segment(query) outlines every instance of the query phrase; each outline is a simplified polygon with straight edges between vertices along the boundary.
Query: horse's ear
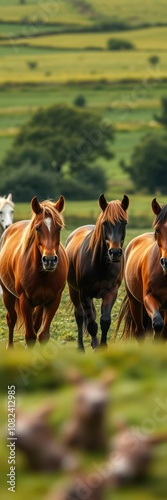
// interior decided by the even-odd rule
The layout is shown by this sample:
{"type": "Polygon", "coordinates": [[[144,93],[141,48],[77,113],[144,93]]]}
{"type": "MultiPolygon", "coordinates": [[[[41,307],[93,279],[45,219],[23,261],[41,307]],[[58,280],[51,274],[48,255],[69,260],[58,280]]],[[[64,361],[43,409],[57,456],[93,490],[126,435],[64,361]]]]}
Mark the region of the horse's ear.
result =
{"type": "Polygon", "coordinates": [[[63,208],[64,208],[65,200],[63,196],[61,195],[59,199],[55,204],[55,208],[56,208],[58,212],[62,212],[63,208]]]}
{"type": "Polygon", "coordinates": [[[155,215],[158,215],[160,213],[161,209],[161,207],[156,200],[156,199],[155,197],[152,201],[152,209],[155,215]]]}
{"type": "Polygon", "coordinates": [[[32,198],[31,204],[33,212],[37,215],[42,211],[42,207],[38,200],[37,196],[36,196],[32,198]]]}
{"type": "Polygon", "coordinates": [[[128,210],[129,203],[129,199],[127,195],[124,195],[124,198],[122,200],[121,205],[124,211],[126,212],[127,208],[128,210]]]}
{"type": "Polygon", "coordinates": [[[12,201],[12,194],[10,192],[7,198],[9,201],[12,201]]]}
{"type": "Polygon", "coordinates": [[[104,195],[105,194],[101,194],[99,198],[99,203],[100,207],[102,210],[104,212],[108,204],[108,203],[104,195]]]}

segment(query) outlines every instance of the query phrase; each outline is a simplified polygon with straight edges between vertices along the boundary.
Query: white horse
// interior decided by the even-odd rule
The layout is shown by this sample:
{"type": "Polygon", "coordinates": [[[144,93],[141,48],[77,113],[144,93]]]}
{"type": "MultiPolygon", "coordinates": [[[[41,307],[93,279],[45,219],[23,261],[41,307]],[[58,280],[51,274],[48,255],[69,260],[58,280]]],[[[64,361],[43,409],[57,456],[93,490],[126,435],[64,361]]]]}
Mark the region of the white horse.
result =
{"type": "Polygon", "coordinates": [[[10,193],[7,198],[5,195],[4,197],[0,197],[0,235],[2,234],[5,229],[13,223],[14,205],[13,201],[12,200],[12,194],[10,193]]]}
{"type": "MultiPolygon", "coordinates": [[[[5,196],[1,197],[0,195],[0,237],[1,237],[5,229],[13,223],[14,205],[13,201],[12,200],[12,194],[10,193],[7,197],[5,196]]],[[[2,290],[0,285],[0,299],[2,296],[2,290]]]]}

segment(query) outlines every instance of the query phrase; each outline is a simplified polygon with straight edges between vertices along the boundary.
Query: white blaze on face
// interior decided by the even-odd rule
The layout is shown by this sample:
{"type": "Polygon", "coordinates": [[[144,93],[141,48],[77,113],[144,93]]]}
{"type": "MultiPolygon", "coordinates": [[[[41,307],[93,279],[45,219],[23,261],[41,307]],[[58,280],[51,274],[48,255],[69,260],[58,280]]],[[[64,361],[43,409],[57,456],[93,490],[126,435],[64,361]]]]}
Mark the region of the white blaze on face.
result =
{"type": "Polygon", "coordinates": [[[50,233],[51,229],[51,225],[52,221],[50,217],[46,217],[48,218],[45,218],[44,223],[45,221],[45,224],[47,227],[50,233]]]}
{"type": "Polygon", "coordinates": [[[13,223],[13,209],[10,204],[6,202],[2,209],[0,209],[0,222],[2,226],[4,229],[9,226],[13,223]]]}

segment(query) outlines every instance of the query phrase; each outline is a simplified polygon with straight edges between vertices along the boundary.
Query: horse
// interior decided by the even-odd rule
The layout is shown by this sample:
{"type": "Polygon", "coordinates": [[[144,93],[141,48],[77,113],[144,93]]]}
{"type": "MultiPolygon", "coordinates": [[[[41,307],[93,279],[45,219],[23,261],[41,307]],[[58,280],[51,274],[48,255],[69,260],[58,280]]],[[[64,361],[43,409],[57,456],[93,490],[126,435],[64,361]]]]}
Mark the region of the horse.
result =
{"type": "Polygon", "coordinates": [[[2,235],[3,231],[10,225],[13,223],[14,205],[13,201],[12,200],[12,196],[11,192],[8,196],[0,197],[0,235],[2,235]]]}
{"type": "Polygon", "coordinates": [[[8,347],[13,346],[13,333],[16,321],[24,323],[25,327],[25,337],[26,345],[32,345],[38,340],[40,342],[48,341],[50,334],[50,324],[58,308],[61,299],[61,295],[66,283],[68,268],[68,260],[64,246],[60,243],[60,233],[61,229],[64,225],[63,217],[61,213],[64,207],[64,197],[60,196],[59,200],[55,203],[49,200],[39,202],[36,196],[31,200],[32,216],[30,220],[19,221],[11,225],[4,232],[1,239],[0,262],[0,282],[3,292],[3,299],[7,312],[6,316],[9,334],[8,337],[8,347]],[[37,336],[40,326],[41,330],[37,336]]]}
{"type": "Polygon", "coordinates": [[[107,346],[107,335],[111,322],[111,311],[116,299],[119,287],[122,281],[124,260],[123,255],[123,245],[125,237],[127,220],[127,210],[129,203],[129,198],[125,195],[121,202],[118,200],[108,202],[102,193],[99,198],[99,204],[101,211],[95,225],[86,225],[78,228],[71,233],[68,237],[65,246],[69,261],[68,282],[70,298],[74,306],[75,317],[78,329],[78,349],[84,350],[83,337],[83,327],[85,325],[92,339],[91,345],[94,350],[98,345],[97,334],[98,326],[95,320],[96,314],[93,298],[98,298],[102,299],[100,324],[101,326],[101,346],[107,346]]]}
{"type": "Polygon", "coordinates": [[[124,274],[126,293],[120,309],[116,330],[116,338],[119,331],[121,323],[124,322],[123,331],[121,338],[126,339],[130,338],[135,338],[139,341],[145,337],[147,329],[153,331],[153,339],[160,338],[167,339],[167,204],[161,207],[155,197],[152,201],[152,208],[153,212],[156,216],[153,223],[154,232],[151,232],[140,235],[131,240],[125,251],[125,269],[124,274]]]}

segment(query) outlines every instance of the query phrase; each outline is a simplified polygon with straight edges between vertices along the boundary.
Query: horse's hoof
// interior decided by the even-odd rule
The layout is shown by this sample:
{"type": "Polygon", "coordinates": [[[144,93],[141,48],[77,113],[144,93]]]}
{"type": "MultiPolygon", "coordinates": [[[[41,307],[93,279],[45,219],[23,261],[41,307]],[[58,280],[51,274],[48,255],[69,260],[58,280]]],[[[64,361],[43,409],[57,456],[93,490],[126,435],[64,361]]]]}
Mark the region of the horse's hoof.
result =
{"type": "Polygon", "coordinates": [[[83,345],[78,345],[77,350],[81,352],[85,353],[85,350],[83,345]]]}
{"type": "Polygon", "coordinates": [[[50,338],[50,336],[46,335],[48,336],[44,335],[38,335],[37,340],[38,340],[40,344],[44,344],[48,343],[48,342],[50,338]]]}
{"type": "Polygon", "coordinates": [[[160,314],[161,313],[155,313],[153,317],[152,326],[155,332],[155,334],[161,332],[164,326],[164,323],[162,318],[160,314]]]}
{"type": "Polygon", "coordinates": [[[99,345],[97,337],[93,337],[91,343],[91,345],[94,351],[95,350],[99,347],[99,345]]]}
{"type": "Polygon", "coordinates": [[[28,348],[26,347],[30,348],[28,347],[34,347],[35,343],[36,345],[36,340],[38,339],[34,338],[36,339],[32,338],[26,338],[26,340],[25,347],[28,348]]]}
{"type": "Polygon", "coordinates": [[[108,344],[103,342],[100,342],[99,347],[103,349],[107,349],[108,348],[108,344]]]}

